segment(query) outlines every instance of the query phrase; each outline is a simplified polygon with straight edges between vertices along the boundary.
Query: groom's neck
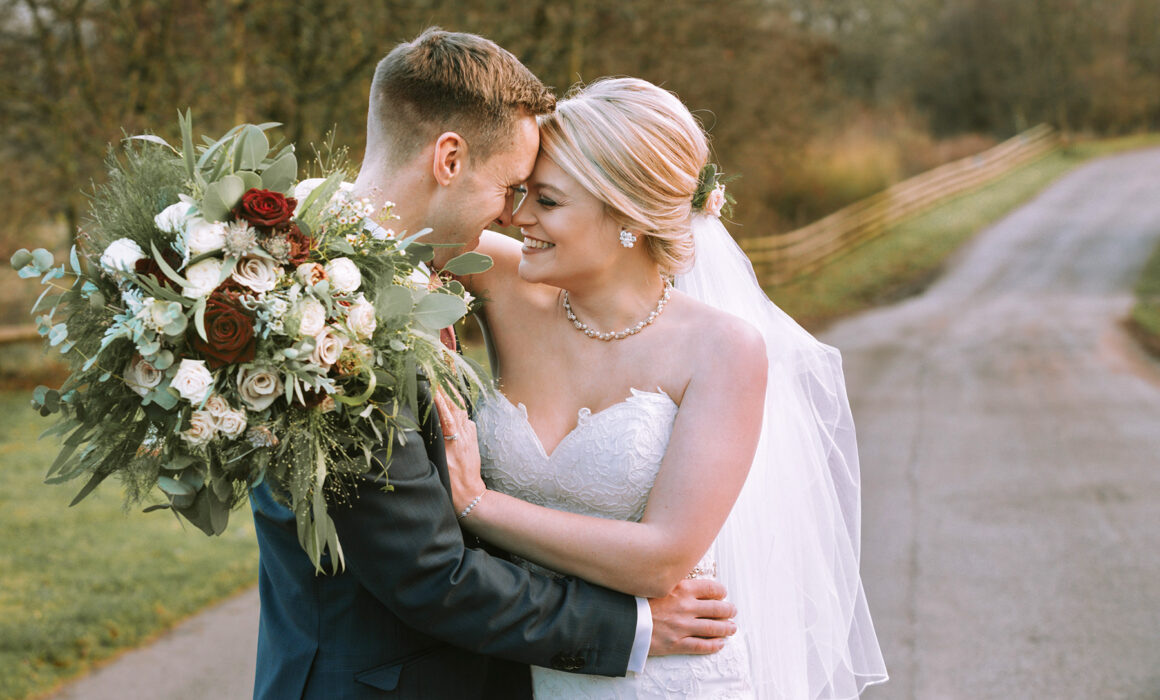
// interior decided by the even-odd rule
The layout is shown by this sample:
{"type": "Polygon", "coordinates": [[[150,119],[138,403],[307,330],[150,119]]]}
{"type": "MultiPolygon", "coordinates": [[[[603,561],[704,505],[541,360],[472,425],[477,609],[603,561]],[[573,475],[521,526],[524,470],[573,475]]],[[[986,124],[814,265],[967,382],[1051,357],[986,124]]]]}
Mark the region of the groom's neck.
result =
{"type": "Polygon", "coordinates": [[[400,232],[405,231],[416,231],[422,228],[422,222],[426,217],[425,194],[422,193],[412,168],[406,166],[394,167],[385,162],[385,158],[374,161],[369,160],[364,163],[355,181],[352,194],[357,198],[369,199],[380,210],[386,202],[394,203],[393,214],[397,217],[388,221],[378,216],[379,223],[400,232]]]}

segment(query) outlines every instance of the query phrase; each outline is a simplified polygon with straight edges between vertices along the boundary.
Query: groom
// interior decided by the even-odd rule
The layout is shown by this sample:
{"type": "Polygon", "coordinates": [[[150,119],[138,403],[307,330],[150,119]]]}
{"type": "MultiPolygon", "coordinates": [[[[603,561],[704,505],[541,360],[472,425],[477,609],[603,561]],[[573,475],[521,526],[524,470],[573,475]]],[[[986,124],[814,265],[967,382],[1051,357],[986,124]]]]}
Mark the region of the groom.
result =
{"type": "MultiPolygon", "coordinates": [[[[318,575],[298,543],[293,513],[275,499],[268,484],[256,489],[251,498],[260,548],[261,608],[255,698],[510,698],[530,696],[527,663],[581,673],[615,676],[643,669],[647,654],[706,653],[718,648],[712,639],[732,633],[732,608],[718,583],[688,580],[667,598],[644,601],[571,578],[555,579],[537,575],[465,545],[449,495],[442,435],[435,410],[420,415],[420,430],[394,449],[389,464],[390,492],[378,467],[362,477],[350,502],[329,508],[344,549],[347,568],[337,575],[318,575]]],[[[426,241],[453,245],[436,249],[435,267],[476,244],[484,227],[510,224],[515,188],[530,176],[539,145],[535,117],[554,108],[553,95],[511,54],[481,37],[429,29],[415,40],[396,47],[378,66],[371,86],[366,155],[353,193],[376,202],[395,201],[396,230],[434,229],[426,241]]]]}

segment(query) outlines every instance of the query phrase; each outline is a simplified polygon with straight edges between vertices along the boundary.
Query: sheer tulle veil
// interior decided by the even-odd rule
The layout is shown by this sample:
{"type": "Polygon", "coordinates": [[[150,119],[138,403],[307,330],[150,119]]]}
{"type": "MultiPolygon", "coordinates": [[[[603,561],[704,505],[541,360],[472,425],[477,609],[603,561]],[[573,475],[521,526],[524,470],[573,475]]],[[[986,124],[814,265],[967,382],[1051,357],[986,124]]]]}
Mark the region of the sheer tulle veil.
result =
{"type": "Polygon", "coordinates": [[[755,461],[741,493],[716,542],[719,576],[739,610],[737,621],[749,648],[757,697],[787,699],[856,698],[866,685],[884,681],[887,675],[860,579],[860,474],[855,434],[838,351],[816,340],[770,301],[759,285],[747,258],[715,215],[694,214],[695,265],[675,279],[676,288],[705,303],[748,320],[762,331],[767,350],[769,370],[763,427],[755,461]]]}

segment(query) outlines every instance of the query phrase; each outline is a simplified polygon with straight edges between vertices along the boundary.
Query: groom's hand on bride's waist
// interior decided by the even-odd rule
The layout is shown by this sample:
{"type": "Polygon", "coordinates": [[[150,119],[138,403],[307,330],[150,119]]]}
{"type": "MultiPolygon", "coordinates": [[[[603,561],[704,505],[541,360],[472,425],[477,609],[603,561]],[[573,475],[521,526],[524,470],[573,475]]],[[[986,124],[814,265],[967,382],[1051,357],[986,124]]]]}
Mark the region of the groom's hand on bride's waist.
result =
{"type": "Polygon", "coordinates": [[[703,579],[684,579],[667,597],[650,599],[649,603],[653,619],[653,626],[649,656],[680,654],[709,654],[721,650],[727,637],[737,632],[737,625],[730,619],[736,615],[736,609],[732,603],[724,600],[726,593],[725,587],[715,580],[703,579]]]}

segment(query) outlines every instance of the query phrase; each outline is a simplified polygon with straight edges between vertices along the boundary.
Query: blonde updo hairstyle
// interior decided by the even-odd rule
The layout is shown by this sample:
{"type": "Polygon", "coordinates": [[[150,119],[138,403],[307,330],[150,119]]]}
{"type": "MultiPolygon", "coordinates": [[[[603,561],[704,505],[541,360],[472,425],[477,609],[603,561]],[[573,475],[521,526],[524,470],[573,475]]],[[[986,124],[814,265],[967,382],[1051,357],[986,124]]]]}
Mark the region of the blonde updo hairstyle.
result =
{"type": "Polygon", "coordinates": [[[610,78],[572,89],[553,112],[539,116],[542,152],[595,197],[602,201],[621,227],[640,234],[646,250],[664,274],[677,274],[691,266],[694,254],[691,227],[692,199],[697,189],[699,174],[710,152],[704,130],[676,95],[644,80],[632,78],[610,78]]]}

